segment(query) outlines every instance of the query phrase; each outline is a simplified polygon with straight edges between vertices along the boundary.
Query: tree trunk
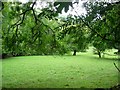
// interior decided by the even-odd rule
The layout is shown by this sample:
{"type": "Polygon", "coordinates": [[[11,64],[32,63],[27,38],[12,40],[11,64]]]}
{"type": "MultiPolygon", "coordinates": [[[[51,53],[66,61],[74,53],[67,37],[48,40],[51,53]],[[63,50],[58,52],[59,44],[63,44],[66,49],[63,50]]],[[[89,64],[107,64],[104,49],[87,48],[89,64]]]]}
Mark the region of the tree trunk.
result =
{"type": "Polygon", "coordinates": [[[76,52],[78,51],[74,50],[73,56],[76,56],[76,52]]]}
{"type": "Polygon", "coordinates": [[[102,52],[98,51],[99,58],[101,58],[101,53],[102,52]]]}

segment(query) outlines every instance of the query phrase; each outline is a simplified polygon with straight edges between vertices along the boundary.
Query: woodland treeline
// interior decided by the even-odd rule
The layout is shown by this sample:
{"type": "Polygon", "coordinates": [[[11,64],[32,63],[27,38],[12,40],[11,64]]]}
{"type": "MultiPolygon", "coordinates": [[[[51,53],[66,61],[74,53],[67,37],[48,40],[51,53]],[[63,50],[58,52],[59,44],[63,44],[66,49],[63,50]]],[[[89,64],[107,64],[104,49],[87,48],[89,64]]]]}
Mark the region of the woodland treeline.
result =
{"type": "Polygon", "coordinates": [[[76,3],[81,3],[79,2],[47,2],[47,6],[43,8],[36,8],[37,0],[33,1],[35,2],[20,3],[22,2],[0,2],[2,7],[0,8],[0,12],[2,16],[2,30],[0,31],[1,35],[2,47],[2,54],[5,55],[19,56],[22,55],[63,55],[66,53],[73,51],[73,55],[76,55],[76,52],[85,52],[88,47],[89,49],[89,46],[93,46],[97,52],[100,58],[102,53],[107,49],[113,49],[113,48],[118,50],[117,54],[119,54],[120,52],[120,1],[112,2],[102,2],[95,0],[92,2],[88,1],[84,2],[83,6],[86,10],[88,14],[82,15],[78,15],[76,11],[76,15],[69,15],[66,17],[60,17],[59,14],[64,9],[66,13],[69,9],[69,5],[70,6],[74,9],[73,4],[76,3]]]}

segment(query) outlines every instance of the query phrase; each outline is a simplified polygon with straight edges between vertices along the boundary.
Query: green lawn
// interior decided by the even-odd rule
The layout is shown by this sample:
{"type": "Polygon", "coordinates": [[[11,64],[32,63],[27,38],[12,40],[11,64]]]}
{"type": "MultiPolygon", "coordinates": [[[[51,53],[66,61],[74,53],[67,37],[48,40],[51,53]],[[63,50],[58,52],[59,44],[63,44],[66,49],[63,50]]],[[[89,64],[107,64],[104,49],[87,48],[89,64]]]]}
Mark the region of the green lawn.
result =
{"type": "Polygon", "coordinates": [[[118,60],[114,59],[113,58],[112,60],[113,56],[107,58],[99,59],[98,56],[94,55],[93,55],[90,53],[79,53],[79,55],[75,56],[70,55],[62,56],[28,56],[12,57],[2,61],[2,84],[4,88],[108,88],[117,84],[118,82],[118,72],[116,68],[114,67],[113,62],[116,62],[117,66],[118,64],[118,60]]]}

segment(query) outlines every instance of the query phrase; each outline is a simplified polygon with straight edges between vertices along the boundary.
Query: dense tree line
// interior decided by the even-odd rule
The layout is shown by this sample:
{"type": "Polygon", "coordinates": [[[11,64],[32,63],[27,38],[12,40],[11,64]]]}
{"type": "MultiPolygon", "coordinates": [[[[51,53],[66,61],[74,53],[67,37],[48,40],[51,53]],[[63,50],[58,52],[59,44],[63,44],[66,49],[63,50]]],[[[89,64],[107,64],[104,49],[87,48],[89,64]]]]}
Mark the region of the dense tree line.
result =
{"type": "Polygon", "coordinates": [[[76,55],[76,52],[83,51],[84,51],[90,46],[88,45],[93,45],[96,49],[98,52],[99,57],[101,57],[101,53],[105,51],[107,49],[111,49],[113,48],[118,49],[118,53],[120,53],[120,30],[119,32],[120,26],[119,28],[120,22],[120,14],[119,16],[120,10],[119,11],[120,6],[120,2],[116,2],[112,3],[108,2],[85,2],[84,5],[88,13],[84,16],[76,15],[77,16],[70,15],[65,18],[59,17],[59,12],[60,14],[64,7],[66,13],[69,9],[69,6],[73,7],[73,3],[71,2],[48,2],[46,7],[42,8],[43,9],[37,8],[36,9],[37,0],[33,2],[22,3],[20,2],[1,2],[2,6],[1,10],[2,14],[2,28],[1,32],[2,36],[2,53],[4,54],[16,56],[21,55],[45,55],[62,54],[62,55],[68,52],[72,51],[75,53],[72,55],[76,55]]]}

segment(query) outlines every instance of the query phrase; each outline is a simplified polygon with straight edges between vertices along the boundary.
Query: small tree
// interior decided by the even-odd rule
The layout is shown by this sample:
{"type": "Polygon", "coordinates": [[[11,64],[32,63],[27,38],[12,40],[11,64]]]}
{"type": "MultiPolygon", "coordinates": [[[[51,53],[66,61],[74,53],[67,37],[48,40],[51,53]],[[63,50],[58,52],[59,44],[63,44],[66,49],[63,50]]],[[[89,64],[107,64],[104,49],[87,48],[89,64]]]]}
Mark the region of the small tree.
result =
{"type": "Polygon", "coordinates": [[[98,43],[100,42],[96,43],[93,43],[94,48],[95,46],[94,53],[97,54],[95,53],[96,51],[99,56],[100,59],[102,56],[101,54],[104,53],[104,52],[106,48],[103,48],[105,47],[101,44],[103,43],[98,43]]]}
{"type": "Polygon", "coordinates": [[[69,51],[73,51],[73,55],[75,56],[77,52],[84,51],[85,51],[85,50],[88,46],[88,39],[87,41],[89,34],[88,29],[84,24],[82,20],[80,20],[80,18],[76,16],[69,15],[68,17],[64,19],[65,25],[63,27],[61,33],[60,31],[60,35],[64,41],[64,42],[68,42],[66,43],[67,47],[68,45],[69,51]]]}

